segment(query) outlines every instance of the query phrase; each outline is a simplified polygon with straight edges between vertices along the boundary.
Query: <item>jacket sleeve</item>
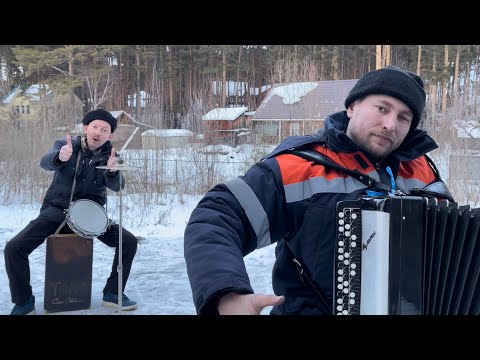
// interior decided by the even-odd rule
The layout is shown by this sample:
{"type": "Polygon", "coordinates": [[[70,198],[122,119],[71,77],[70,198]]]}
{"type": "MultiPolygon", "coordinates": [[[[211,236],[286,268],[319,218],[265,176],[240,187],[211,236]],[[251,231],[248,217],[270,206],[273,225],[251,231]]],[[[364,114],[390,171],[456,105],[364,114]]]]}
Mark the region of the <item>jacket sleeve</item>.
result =
{"type": "Polygon", "coordinates": [[[120,185],[123,190],[125,186],[125,180],[122,172],[120,171],[113,172],[113,173],[106,170],[104,174],[105,183],[108,188],[113,191],[116,192],[120,191],[120,185]]]}
{"type": "Polygon", "coordinates": [[[47,171],[54,171],[64,166],[68,162],[63,162],[58,159],[59,153],[62,146],[66,145],[66,140],[56,140],[52,148],[41,158],[40,163],[41,168],[47,171]]]}
{"type": "Polygon", "coordinates": [[[207,193],[193,211],[185,230],[184,243],[184,254],[194,302],[198,314],[217,314],[217,300],[226,293],[233,291],[240,293],[253,293],[243,258],[252,251],[280,240],[286,231],[286,222],[285,218],[286,208],[284,193],[279,167],[275,159],[268,159],[251,167],[245,175],[224,184],[218,184],[207,193]]]}

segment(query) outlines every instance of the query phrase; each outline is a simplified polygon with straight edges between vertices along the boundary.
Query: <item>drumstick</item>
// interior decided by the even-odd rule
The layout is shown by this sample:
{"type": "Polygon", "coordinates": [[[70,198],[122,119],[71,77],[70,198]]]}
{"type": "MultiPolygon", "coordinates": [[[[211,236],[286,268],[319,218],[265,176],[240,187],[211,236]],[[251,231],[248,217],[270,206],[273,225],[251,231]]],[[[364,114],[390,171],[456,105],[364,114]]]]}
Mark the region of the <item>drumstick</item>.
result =
{"type": "Polygon", "coordinates": [[[121,154],[126,148],[130,142],[133,138],[136,133],[139,129],[139,127],[136,127],[134,131],[131,135],[127,140],[119,152],[117,152],[120,156],[121,154]]]}

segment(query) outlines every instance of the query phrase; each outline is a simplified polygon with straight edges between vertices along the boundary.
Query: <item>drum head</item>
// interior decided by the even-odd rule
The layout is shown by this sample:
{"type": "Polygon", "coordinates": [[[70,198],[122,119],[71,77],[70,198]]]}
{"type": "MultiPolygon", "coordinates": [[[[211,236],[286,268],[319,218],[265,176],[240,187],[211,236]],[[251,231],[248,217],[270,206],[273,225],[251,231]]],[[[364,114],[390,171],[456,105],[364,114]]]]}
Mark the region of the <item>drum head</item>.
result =
{"type": "Polygon", "coordinates": [[[90,200],[78,200],[71,204],[68,215],[70,223],[73,231],[77,230],[84,234],[91,235],[94,237],[102,234],[108,225],[108,218],[104,208],[95,202],[90,200]]]}

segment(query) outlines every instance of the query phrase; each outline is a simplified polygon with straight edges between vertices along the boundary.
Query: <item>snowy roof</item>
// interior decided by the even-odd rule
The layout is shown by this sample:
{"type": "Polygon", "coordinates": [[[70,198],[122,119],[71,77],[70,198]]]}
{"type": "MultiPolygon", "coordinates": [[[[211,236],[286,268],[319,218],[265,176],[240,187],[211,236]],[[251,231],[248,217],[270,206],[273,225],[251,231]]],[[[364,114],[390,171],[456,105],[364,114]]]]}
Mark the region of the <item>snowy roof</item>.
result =
{"type": "MultiPolygon", "coordinates": [[[[39,93],[40,95],[40,85],[38,84],[33,84],[24,91],[24,95],[28,97],[29,100],[34,101],[38,101],[40,98],[39,93]]],[[[2,101],[3,104],[8,104],[12,102],[14,98],[18,95],[20,91],[20,87],[17,87],[10,91],[10,92],[2,101]]],[[[52,90],[46,92],[46,96],[52,94],[52,90]]],[[[46,84],[42,86],[46,90],[48,90],[48,85],[46,84]]]]}
{"type": "Polygon", "coordinates": [[[247,111],[247,107],[236,107],[232,108],[217,108],[210,111],[206,114],[202,116],[202,120],[235,120],[245,112],[247,111]]]}
{"type": "MultiPolygon", "coordinates": [[[[39,93],[40,95],[40,85],[38,84],[33,84],[25,90],[25,94],[29,99],[34,101],[38,101],[40,98],[39,93]]],[[[42,86],[42,91],[48,90],[49,89],[48,84],[46,84],[42,86]]],[[[50,90],[46,92],[46,96],[52,93],[52,91],[50,90]]]]}
{"type": "Polygon", "coordinates": [[[117,118],[123,113],[125,112],[123,111],[109,111],[111,115],[115,118],[117,118]]]}
{"type": "Polygon", "coordinates": [[[153,130],[149,130],[142,133],[142,136],[150,135],[162,137],[187,137],[192,136],[195,134],[194,133],[188,130],[184,129],[151,129],[153,130]]]}
{"type": "Polygon", "coordinates": [[[319,84],[315,82],[302,82],[300,83],[293,83],[281,86],[275,88],[270,92],[266,101],[268,101],[273,95],[277,95],[281,97],[284,104],[293,104],[300,101],[302,97],[303,97],[315,89],[319,84]]]}
{"type": "Polygon", "coordinates": [[[6,96],[3,100],[2,103],[4,104],[8,104],[14,99],[16,94],[19,90],[19,87],[15,87],[17,88],[13,88],[6,96]]]}
{"type": "Polygon", "coordinates": [[[305,82],[275,84],[270,90],[267,96],[260,105],[253,116],[252,120],[256,121],[261,120],[320,120],[333,113],[339,111],[344,110],[344,100],[357,81],[357,79],[351,80],[337,80],[305,82]]]}

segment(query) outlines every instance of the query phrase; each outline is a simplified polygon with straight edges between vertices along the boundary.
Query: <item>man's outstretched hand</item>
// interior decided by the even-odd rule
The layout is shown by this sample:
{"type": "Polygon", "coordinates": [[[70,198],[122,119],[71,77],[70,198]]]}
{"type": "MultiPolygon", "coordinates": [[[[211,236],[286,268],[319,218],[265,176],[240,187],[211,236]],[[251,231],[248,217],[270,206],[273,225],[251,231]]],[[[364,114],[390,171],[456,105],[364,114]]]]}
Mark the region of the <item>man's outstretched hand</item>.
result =
{"type": "Polygon", "coordinates": [[[225,295],[219,300],[218,309],[220,315],[259,315],[264,308],[270,306],[276,306],[282,304],[284,301],[284,296],[280,296],[267,294],[240,294],[232,292],[225,295]]]}

